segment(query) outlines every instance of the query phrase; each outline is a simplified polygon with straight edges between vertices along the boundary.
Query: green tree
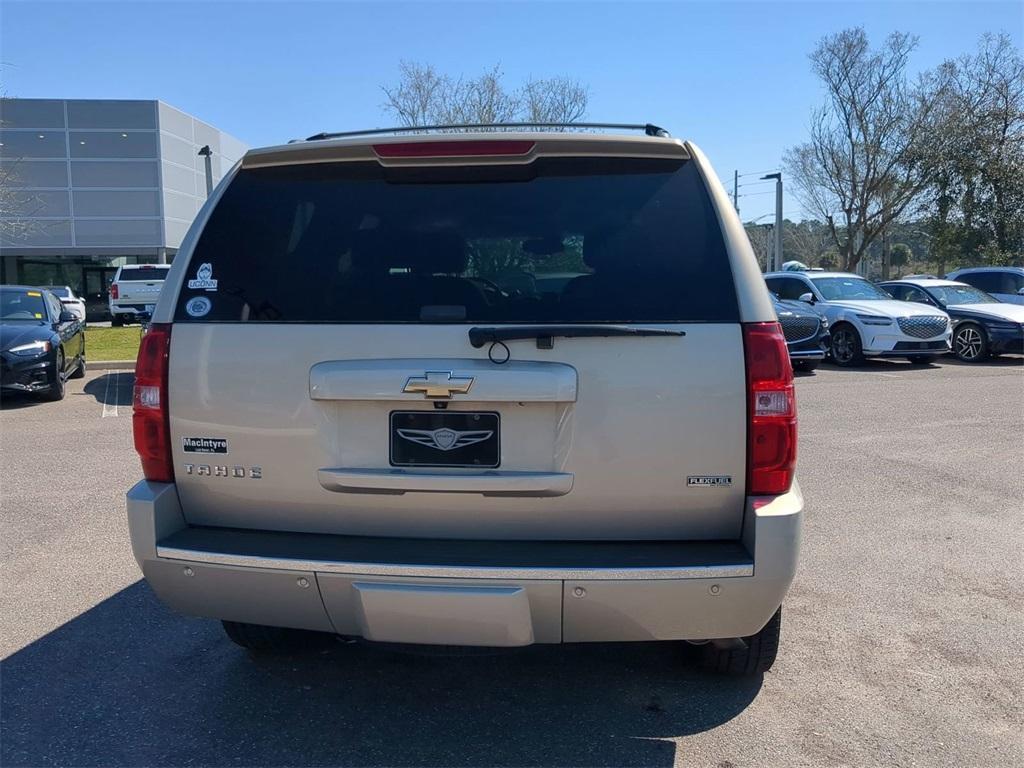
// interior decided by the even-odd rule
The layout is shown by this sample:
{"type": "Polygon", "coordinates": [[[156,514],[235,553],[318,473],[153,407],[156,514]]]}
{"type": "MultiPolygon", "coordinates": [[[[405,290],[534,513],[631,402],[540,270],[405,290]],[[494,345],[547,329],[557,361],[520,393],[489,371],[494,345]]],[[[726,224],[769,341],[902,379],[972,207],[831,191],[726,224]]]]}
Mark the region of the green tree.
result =
{"type": "Polygon", "coordinates": [[[897,268],[897,277],[902,276],[902,268],[909,264],[914,256],[911,249],[906,243],[897,243],[892,246],[889,257],[890,265],[897,268]]]}
{"type": "Polygon", "coordinates": [[[939,158],[937,174],[931,187],[931,208],[930,227],[936,259],[952,264],[979,263],[1006,263],[1024,255],[1024,59],[1007,35],[986,35],[981,39],[976,52],[944,63],[933,77],[941,82],[942,144],[948,148],[939,158]]]}

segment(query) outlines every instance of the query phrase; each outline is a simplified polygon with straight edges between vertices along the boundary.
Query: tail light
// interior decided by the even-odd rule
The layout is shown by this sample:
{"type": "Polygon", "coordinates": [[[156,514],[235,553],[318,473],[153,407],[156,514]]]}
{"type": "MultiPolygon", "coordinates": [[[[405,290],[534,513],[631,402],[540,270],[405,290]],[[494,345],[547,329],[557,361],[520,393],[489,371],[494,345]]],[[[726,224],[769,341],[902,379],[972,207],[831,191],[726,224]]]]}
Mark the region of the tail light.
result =
{"type": "Polygon", "coordinates": [[[789,491],[794,476],[797,448],[797,421],[792,369],[781,326],[776,322],[744,324],[744,339],[748,396],[748,471],[747,486],[749,495],[778,495],[789,491]]]}
{"type": "Polygon", "coordinates": [[[133,400],[133,431],[135,448],[140,457],[145,478],[157,482],[173,482],[174,476],[171,454],[168,402],[167,403],[169,350],[172,325],[168,324],[151,324],[141,343],[136,364],[133,400]]]}
{"type": "Polygon", "coordinates": [[[119,290],[118,285],[115,283],[111,285],[110,292],[110,297],[114,299],[119,299],[119,290]]]}

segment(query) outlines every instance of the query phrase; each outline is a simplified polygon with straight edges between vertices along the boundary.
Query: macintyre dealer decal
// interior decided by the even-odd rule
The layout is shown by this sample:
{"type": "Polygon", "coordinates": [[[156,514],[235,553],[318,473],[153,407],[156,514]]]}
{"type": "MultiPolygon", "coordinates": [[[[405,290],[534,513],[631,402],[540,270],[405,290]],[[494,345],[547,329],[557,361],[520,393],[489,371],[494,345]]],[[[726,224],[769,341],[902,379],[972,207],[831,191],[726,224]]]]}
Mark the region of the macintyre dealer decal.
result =
{"type": "Polygon", "coordinates": [[[228,439],[204,437],[182,437],[183,448],[186,453],[221,454],[228,454],[228,439]]]}
{"type": "Polygon", "coordinates": [[[732,482],[732,476],[727,476],[698,475],[700,476],[687,476],[687,486],[717,487],[726,486],[731,486],[732,482]]]}

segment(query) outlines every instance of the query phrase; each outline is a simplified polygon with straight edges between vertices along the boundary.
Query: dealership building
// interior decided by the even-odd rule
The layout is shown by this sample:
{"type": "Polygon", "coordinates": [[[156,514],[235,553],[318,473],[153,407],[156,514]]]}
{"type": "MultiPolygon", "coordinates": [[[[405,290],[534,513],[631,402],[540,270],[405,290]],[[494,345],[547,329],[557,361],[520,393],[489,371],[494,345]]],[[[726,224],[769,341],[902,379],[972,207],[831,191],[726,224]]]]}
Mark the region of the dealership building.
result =
{"type": "Polygon", "coordinates": [[[0,99],[0,284],[69,285],[87,300],[91,317],[105,313],[109,282],[118,265],[141,263],[165,263],[171,261],[193,219],[206,198],[208,182],[215,186],[247,149],[241,141],[196,118],[160,101],[102,100],[0,99]]]}

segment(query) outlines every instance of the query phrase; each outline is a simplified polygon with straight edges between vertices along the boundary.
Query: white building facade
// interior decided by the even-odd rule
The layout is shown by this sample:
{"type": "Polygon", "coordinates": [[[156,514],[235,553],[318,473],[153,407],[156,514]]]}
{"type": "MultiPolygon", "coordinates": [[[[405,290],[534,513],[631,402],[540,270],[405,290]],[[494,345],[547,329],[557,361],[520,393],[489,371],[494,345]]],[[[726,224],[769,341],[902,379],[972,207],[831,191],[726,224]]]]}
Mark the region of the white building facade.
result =
{"type": "Polygon", "coordinates": [[[136,263],[170,262],[206,196],[207,183],[205,159],[198,151],[210,147],[212,185],[216,185],[247,149],[241,141],[192,116],[159,101],[106,100],[1,99],[0,112],[0,282],[38,285],[67,284],[84,296],[96,315],[105,307],[109,281],[118,265],[136,263]]]}

